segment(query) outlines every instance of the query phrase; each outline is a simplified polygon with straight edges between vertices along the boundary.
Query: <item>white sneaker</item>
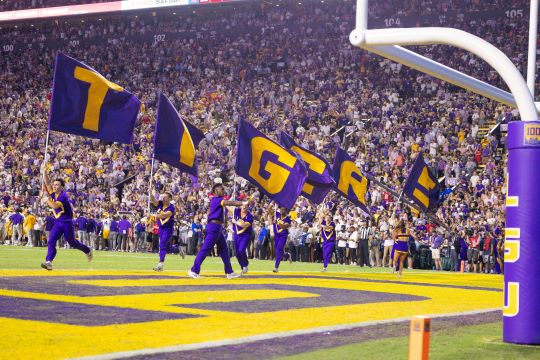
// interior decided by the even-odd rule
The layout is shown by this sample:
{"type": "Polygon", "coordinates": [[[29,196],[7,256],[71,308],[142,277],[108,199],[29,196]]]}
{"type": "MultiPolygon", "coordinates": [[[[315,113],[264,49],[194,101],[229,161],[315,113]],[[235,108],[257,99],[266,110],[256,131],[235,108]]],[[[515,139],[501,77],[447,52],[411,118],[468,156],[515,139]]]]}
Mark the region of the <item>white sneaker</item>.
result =
{"type": "Polygon", "coordinates": [[[276,268],[274,268],[273,271],[274,273],[278,273],[278,269],[276,268]]]}
{"type": "Polygon", "coordinates": [[[93,252],[91,249],[90,252],[86,254],[88,261],[89,262],[91,262],[93,259],[93,252]]]}
{"type": "Polygon", "coordinates": [[[46,262],[41,263],[41,267],[46,270],[51,271],[52,269],[52,263],[48,261],[46,262]]]}
{"type": "Polygon", "coordinates": [[[196,279],[200,278],[200,275],[190,270],[189,272],[188,270],[188,276],[194,279],[196,279]]]}
{"type": "Polygon", "coordinates": [[[228,274],[226,275],[227,279],[231,280],[232,279],[240,277],[243,274],[239,273],[233,273],[235,272],[228,274]]]}
{"type": "Polygon", "coordinates": [[[163,271],[163,263],[159,262],[156,267],[153,268],[154,271],[158,272],[163,271]]]}
{"type": "Polygon", "coordinates": [[[248,267],[243,267],[242,270],[241,274],[242,273],[243,274],[247,274],[248,272],[248,267]]]}
{"type": "Polygon", "coordinates": [[[327,272],[327,268],[324,268],[320,271],[323,272],[327,272]]]}

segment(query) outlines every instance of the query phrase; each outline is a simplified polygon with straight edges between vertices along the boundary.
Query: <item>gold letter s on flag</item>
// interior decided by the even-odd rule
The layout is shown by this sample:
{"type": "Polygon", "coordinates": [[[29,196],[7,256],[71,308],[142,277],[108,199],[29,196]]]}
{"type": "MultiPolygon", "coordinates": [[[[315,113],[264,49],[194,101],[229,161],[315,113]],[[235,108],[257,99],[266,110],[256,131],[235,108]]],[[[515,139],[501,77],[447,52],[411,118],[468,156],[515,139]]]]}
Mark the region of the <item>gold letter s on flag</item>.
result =
{"type": "Polygon", "coordinates": [[[254,137],[251,141],[251,163],[249,171],[249,176],[251,177],[270,194],[277,194],[282,190],[291,172],[278,164],[268,161],[263,169],[269,173],[270,173],[270,177],[267,179],[262,178],[260,174],[261,160],[265,151],[275,154],[278,158],[279,162],[291,168],[295,165],[297,158],[273,142],[263,137],[254,137]]]}
{"type": "Polygon", "coordinates": [[[368,182],[367,180],[361,173],[354,163],[350,161],[344,161],[341,165],[340,170],[338,188],[345,196],[348,196],[349,187],[351,187],[354,193],[360,202],[365,205],[365,195],[367,190],[368,182]],[[358,175],[362,178],[361,182],[351,176],[353,173],[358,175]]]}
{"type": "Polygon", "coordinates": [[[123,91],[124,89],[118,85],[109,81],[100,74],[90,70],[75,66],[74,77],[77,79],[90,84],[88,92],[87,106],[86,107],[83,123],[83,128],[97,132],[99,129],[100,110],[106,95],[109,89],[119,91],[123,91]]]}

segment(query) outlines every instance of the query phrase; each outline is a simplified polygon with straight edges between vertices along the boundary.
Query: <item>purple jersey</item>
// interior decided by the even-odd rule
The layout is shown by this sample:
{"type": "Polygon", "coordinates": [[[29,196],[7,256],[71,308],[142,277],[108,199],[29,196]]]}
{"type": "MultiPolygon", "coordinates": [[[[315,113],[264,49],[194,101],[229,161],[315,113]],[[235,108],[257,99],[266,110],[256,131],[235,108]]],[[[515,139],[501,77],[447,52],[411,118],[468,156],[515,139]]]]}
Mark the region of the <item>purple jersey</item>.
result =
{"type": "Polygon", "coordinates": [[[86,218],[82,216],[79,216],[76,221],[77,227],[79,232],[80,231],[87,231],[87,226],[88,222],[86,218]]]}
{"type": "Polygon", "coordinates": [[[9,219],[13,225],[17,225],[22,224],[23,220],[24,220],[23,216],[19,213],[15,213],[10,216],[9,219]]]}
{"type": "Polygon", "coordinates": [[[119,233],[121,234],[125,234],[127,235],[129,230],[131,227],[131,223],[126,219],[121,219],[119,223],[119,233]]]}
{"type": "Polygon", "coordinates": [[[223,197],[213,197],[210,201],[209,207],[209,211],[208,222],[215,220],[219,221],[223,223],[224,222],[225,214],[225,209],[223,206],[223,201],[224,201],[223,197]]]}
{"type": "Polygon", "coordinates": [[[291,224],[291,220],[289,215],[287,215],[283,217],[281,216],[280,212],[276,212],[275,217],[275,221],[273,225],[275,235],[286,236],[288,236],[289,232],[288,229],[280,228],[279,223],[291,224]]]}
{"type": "Polygon", "coordinates": [[[160,229],[167,228],[167,229],[175,227],[174,226],[174,219],[175,207],[171,204],[170,204],[166,207],[164,207],[163,201],[159,201],[158,207],[157,208],[157,212],[158,214],[165,213],[170,211],[172,215],[168,217],[163,219],[158,219],[158,225],[160,229]]]}
{"type": "Polygon", "coordinates": [[[73,211],[68,196],[64,190],[58,196],[53,192],[51,195],[51,200],[57,204],[61,206],[53,210],[53,213],[56,219],[57,220],[63,222],[72,222],[73,216],[73,211]]]}
{"type": "Polygon", "coordinates": [[[138,233],[143,233],[145,230],[145,225],[139,222],[139,223],[136,224],[135,228],[135,232],[138,233]]]}
{"type": "Polygon", "coordinates": [[[88,233],[94,233],[96,229],[96,223],[94,219],[88,219],[87,226],[86,230],[87,230],[88,233]]]}
{"type": "Polygon", "coordinates": [[[321,224],[322,226],[321,231],[321,235],[324,241],[334,241],[336,240],[335,223],[333,222],[331,222],[329,226],[333,227],[331,231],[327,231],[323,228],[327,226],[325,219],[323,221],[321,224]]]}
{"type": "Polygon", "coordinates": [[[237,207],[234,211],[234,220],[241,220],[245,222],[250,224],[248,227],[243,229],[242,227],[237,225],[233,225],[233,230],[235,235],[246,234],[251,234],[252,230],[253,219],[253,215],[248,211],[245,217],[241,217],[241,209],[237,207]]]}

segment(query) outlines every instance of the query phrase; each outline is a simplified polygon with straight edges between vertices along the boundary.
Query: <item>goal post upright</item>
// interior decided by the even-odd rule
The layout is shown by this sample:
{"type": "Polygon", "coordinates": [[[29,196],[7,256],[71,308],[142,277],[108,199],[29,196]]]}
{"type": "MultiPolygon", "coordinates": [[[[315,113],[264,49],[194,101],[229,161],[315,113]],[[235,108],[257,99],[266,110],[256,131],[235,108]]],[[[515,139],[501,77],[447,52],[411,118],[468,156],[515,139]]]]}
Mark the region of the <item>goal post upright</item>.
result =
{"type": "MultiPolygon", "coordinates": [[[[540,344],[540,262],[535,258],[539,249],[540,223],[536,218],[540,211],[540,187],[537,183],[540,176],[540,124],[538,120],[539,104],[534,102],[534,84],[530,89],[531,77],[531,58],[533,54],[529,54],[528,84],[518,69],[505,54],[488,42],[472,34],[454,28],[434,27],[374,29],[368,31],[368,0],[357,0],[356,19],[356,27],[349,36],[350,42],[355,46],[391,59],[507,105],[516,106],[520,114],[522,121],[509,124],[508,137],[508,158],[506,204],[506,221],[504,258],[505,262],[503,318],[503,337],[505,342],[524,344],[540,344]],[[507,92],[403,48],[397,45],[432,45],[435,44],[451,45],[468,51],[483,59],[498,72],[512,93],[507,92]]],[[[538,10],[538,0],[531,0],[531,19],[538,10]]],[[[531,33],[529,39],[529,53],[531,52],[531,33]]]]}
{"type": "Polygon", "coordinates": [[[527,83],[531,93],[534,99],[535,93],[536,67],[537,36],[538,28],[538,16],[539,0],[531,0],[530,5],[529,30],[528,60],[527,71],[527,83]]]}

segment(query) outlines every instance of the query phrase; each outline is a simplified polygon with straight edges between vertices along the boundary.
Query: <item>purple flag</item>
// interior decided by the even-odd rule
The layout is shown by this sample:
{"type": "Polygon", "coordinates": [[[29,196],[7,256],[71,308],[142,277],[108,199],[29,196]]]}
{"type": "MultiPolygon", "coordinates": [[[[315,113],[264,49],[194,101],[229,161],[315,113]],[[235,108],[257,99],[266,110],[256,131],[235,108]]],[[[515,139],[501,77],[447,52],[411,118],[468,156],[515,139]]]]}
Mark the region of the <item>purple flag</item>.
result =
{"type": "Polygon", "coordinates": [[[196,156],[196,150],[199,144],[204,138],[204,133],[188,122],[181,119],[179,114],[165,95],[160,94],[158,102],[158,108],[156,120],[156,126],[154,142],[154,154],[155,158],[196,177],[198,176],[196,156]]]}
{"type": "Polygon", "coordinates": [[[240,119],[238,128],[237,155],[235,169],[236,173],[246,179],[261,190],[267,196],[281,206],[292,209],[303,188],[307,174],[306,166],[301,159],[297,158],[296,154],[282,147],[259,131],[246,121],[240,119]]]}
{"type": "Polygon", "coordinates": [[[327,194],[335,184],[330,166],[325,159],[321,156],[296,144],[292,137],[290,137],[286,132],[281,132],[280,137],[280,142],[282,146],[298,154],[308,167],[308,171],[307,178],[301,193],[304,197],[317,204],[321,204],[327,194]]]}
{"type": "Polygon", "coordinates": [[[364,177],[350,157],[342,148],[337,148],[336,155],[333,167],[334,178],[336,182],[336,189],[338,193],[346,198],[354,204],[360,207],[366,214],[370,214],[369,210],[367,207],[365,198],[369,184],[368,178],[364,177]]]}
{"type": "Polygon", "coordinates": [[[120,86],[108,80],[96,71],[88,66],[59,52],[56,57],[53,85],[52,99],[49,120],[49,129],[72,134],[114,142],[127,143],[132,143],[135,124],[141,105],[140,101],[133,95],[125,90],[120,86]]]}
{"type": "Polygon", "coordinates": [[[436,177],[432,174],[424,160],[422,153],[419,153],[404,185],[403,194],[411,199],[421,208],[425,211],[431,211],[437,209],[441,187],[436,177]]]}

